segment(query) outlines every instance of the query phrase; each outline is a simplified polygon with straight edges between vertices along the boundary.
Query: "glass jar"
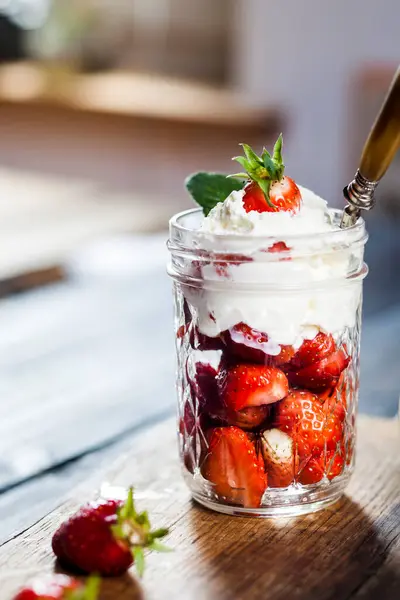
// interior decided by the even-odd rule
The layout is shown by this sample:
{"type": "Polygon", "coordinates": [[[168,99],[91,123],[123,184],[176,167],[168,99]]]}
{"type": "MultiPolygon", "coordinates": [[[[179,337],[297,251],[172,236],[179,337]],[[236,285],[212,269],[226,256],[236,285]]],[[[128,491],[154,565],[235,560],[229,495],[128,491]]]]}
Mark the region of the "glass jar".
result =
{"type": "MultiPolygon", "coordinates": [[[[318,510],[338,500],[342,494],[353,470],[357,401],[359,385],[359,352],[362,294],[362,282],[368,271],[362,257],[367,236],[362,219],[352,228],[313,235],[285,236],[284,241],[274,238],[237,235],[210,234],[199,230],[203,213],[195,209],[178,214],[171,219],[169,246],[171,257],[168,271],[174,282],[179,447],[184,477],[194,499],[210,509],[229,514],[264,516],[296,515],[318,510]]],[[[341,211],[330,210],[331,220],[339,226],[341,211]]]]}

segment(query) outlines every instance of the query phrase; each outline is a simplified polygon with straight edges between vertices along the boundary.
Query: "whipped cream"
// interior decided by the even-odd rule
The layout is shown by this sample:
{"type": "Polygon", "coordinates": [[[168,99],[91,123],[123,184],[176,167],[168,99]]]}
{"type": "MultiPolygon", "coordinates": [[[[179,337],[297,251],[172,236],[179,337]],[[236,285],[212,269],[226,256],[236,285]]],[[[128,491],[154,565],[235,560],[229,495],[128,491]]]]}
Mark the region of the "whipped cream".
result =
{"type": "Polygon", "coordinates": [[[332,231],[337,228],[332,224],[325,200],[306,188],[299,186],[302,197],[302,205],[298,213],[294,215],[289,212],[260,212],[254,211],[246,212],[243,203],[244,190],[234,191],[224,201],[217,204],[204,219],[201,226],[202,231],[212,234],[231,234],[276,237],[283,241],[285,236],[292,235],[312,234],[332,231]]]}
{"type": "Polygon", "coordinates": [[[361,299],[361,279],[347,280],[350,261],[362,261],[363,247],[333,251],[332,240],[321,234],[337,231],[337,242],[343,234],[332,221],[326,202],[308,189],[299,186],[302,194],[302,205],[297,215],[286,212],[246,212],[243,206],[243,191],[234,192],[222,203],[217,204],[203,220],[200,228],[204,249],[222,252],[242,252],[246,241],[246,253],[252,260],[235,265],[231,264],[221,272],[214,264],[203,265],[202,273],[205,284],[203,289],[188,288],[185,292],[190,303],[197,309],[199,330],[204,334],[213,337],[241,322],[268,335],[269,353],[278,354],[283,343],[299,347],[304,339],[313,339],[319,330],[331,333],[338,338],[346,328],[355,326],[357,309],[361,299]],[[284,241],[290,249],[291,260],[282,260],[278,253],[270,254],[267,249],[275,242],[284,241]],[[266,284],[269,288],[258,291],[252,288],[252,284],[266,284]],[[284,290],[288,286],[296,289],[284,290]]]}

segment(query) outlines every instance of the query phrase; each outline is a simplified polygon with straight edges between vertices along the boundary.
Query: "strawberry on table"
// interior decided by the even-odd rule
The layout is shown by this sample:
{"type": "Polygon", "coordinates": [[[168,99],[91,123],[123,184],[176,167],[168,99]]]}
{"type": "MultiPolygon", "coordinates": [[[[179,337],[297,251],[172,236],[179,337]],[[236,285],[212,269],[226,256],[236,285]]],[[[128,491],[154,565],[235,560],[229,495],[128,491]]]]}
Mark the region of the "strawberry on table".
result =
{"type": "Polygon", "coordinates": [[[279,366],[289,362],[295,352],[292,346],[281,345],[279,354],[270,355],[271,347],[268,343],[269,340],[266,334],[250,327],[246,324],[241,322],[222,333],[221,337],[225,345],[229,357],[247,362],[251,362],[268,365],[279,366]]]}
{"type": "Polygon", "coordinates": [[[57,574],[51,576],[38,578],[34,580],[20,591],[13,600],[97,600],[100,584],[100,579],[95,576],[90,577],[86,585],[82,584],[77,580],[65,575],[57,574]]]}
{"type": "Polygon", "coordinates": [[[93,502],[81,507],[79,511],[63,523],[54,534],[52,540],[52,547],[55,554],[61,563],[85,573],[95,572],[105,576],[116,576],[124,573],[135,562],[139,576],[144,572],[144,549],[162,551],[166,548],[158,540],[167,534],[168,530],[163,528],[152,531],[147,512],[138,513],[135,508],[133,497],[133,489],[130,488],[126,502],[115,500],[93,502]]]}
{"type": "Polygon", "coordinates": [[[295,463],[296,465],[294,443],[292,438],[284,432],[275,428],[263,432],[261,436],[261,442],[262,452],[265,463],[265,468],[268,478],[268,486],[271,488],[277,488],[288,487],[294,480],[296,472],[295,463]]]}
{"type": "Polygon", "coordinates": [[[286,396],[289,390],[288,385],[288,381],[283,371],[277,368],[268,366],[260,365],[241,364],[225,369],[221,369],[217,379],[219,384],[221,397],[226,407],[231,410],[238,411],[248,407],[252,407],[265,405],[276,402],[286,396]]]}
{"type": "Polygon", "coordinates": [[[218,427],[211,430],[208,454],[202,468],[202,473],[205,478],[212,483],[216,494],[220,499],[249,508],[255,508],[260,505],[262,497],[267,485],[267,479],[264,469],[263,457],[257,454],[254,444],[245,432],[237,427],[218,427]]]}
{"type": "Polygon", "coordinates": [[[283,139],[281,134],[274,146],[272,157],[265,148],[261,156],[257,156],[250,146],[242,144],[245,156],[236,157],[234,160],[238,161],[245,170],[245,173],[238,173],[237,177],[249,178],[249,182],[245,185],[244,190],[243,204],[247,212],[253,211],[262,212],[276,212],[287,211],[293,213],[298,212],[301,204],[301,192],[293,179],[284,175],[284,165],[282,157],[282,147],[283,139]]]}

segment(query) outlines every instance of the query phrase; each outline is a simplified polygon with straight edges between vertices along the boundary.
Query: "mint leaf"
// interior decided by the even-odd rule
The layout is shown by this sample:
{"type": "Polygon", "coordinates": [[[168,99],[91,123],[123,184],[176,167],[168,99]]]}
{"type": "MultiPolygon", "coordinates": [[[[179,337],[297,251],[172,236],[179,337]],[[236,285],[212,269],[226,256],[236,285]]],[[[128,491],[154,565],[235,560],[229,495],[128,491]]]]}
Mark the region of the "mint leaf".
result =
{"type": "Polygon", "coordinates": [[[229,178],[223,174],[216,173],[198,172],[188,177],[185,182],[185,186],[197,204],[203,208],[204,215],[207,216],[211,209],[219,203],[224,201],[231,192],[243,189],[245,182],[233,178],[229,178]]]}

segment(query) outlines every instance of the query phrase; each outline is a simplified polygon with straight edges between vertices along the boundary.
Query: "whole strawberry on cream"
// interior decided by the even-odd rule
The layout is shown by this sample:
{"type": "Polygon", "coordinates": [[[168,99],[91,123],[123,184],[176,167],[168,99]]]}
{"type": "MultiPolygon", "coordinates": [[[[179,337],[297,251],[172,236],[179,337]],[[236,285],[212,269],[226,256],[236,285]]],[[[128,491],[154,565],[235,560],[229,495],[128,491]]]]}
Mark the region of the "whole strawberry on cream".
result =
{"type": "Polygon", "coordinates": [[[343,239],[343,233],[333,220],[324,200],[286,175],[282,155],[282,135],[275,145],[271,156],[265,148],[259,157],[248,145],[243,144],[244,155],[236,158],[244,170],[232,177],[211,173],[198,173],[187,180],[186,185],[195,200],[203,207],[204,217],[199,228],[199,243],[203,250],[228,256],[245,254],[243,260],[232,261],[218,269],[212,261],[202,263],[202,278],[208,282],[232,282],[236,287],[234,295],[228,287],[214,290],[212,285],[205,285],[201,294],[195,289],[187,289],[187,300],[197,309],[199,333],[212,338],[223,336],[239,323],[268,336],[264,350],[269,354],[278,355],[284,347],[299,348],[304,340],[312,340],[320,331],[332,334],[354,326],[356,311],[360,298],[360,288],[356,286],[335,286],[327,292],[318,287],[318,282],[327,280],[344,281],[354,256],[354,249],[333,254],[331,234],[339,245],[343,239]],[[267,294],[239,293],[237,284],[251,285],[254,281],[270,287],[267,294]],[[302,293],[290,295],[272,291],[277,280],[281,286],[302,287],[302,293]],[[332,310],[332,306],[340,306],[340,310],[332,310]]]}

